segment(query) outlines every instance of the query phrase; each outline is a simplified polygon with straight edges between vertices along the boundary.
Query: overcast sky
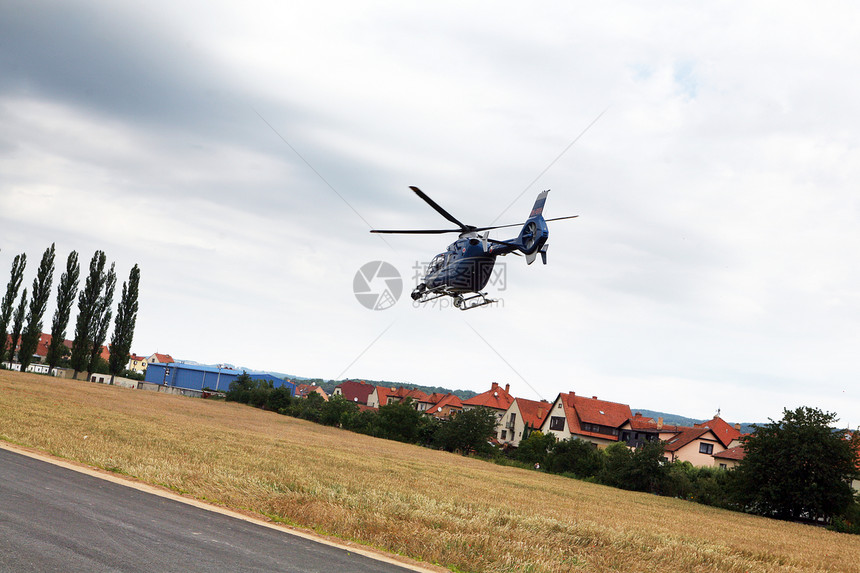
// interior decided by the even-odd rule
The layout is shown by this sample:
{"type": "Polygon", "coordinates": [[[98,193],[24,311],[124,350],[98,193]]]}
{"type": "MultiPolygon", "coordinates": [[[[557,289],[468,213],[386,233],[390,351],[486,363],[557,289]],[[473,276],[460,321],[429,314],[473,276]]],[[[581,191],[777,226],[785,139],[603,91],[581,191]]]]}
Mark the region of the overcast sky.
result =
{"type": "MultiPolygon", "coordinates": [[[[3,0],[0,4],[0,281],[4,289],[15,254],[28,253],[27,286],[47,245],[57,243],[57,280],[70,250],[78,251],[85,270],[96,248],[116,262],[120,285],[135,263],[141,267],[140,309],[133,352],[332,379],[353,378],[412,382],[483,391],[495,380],[523,398],[552,400],[562,391],[701,418],[720,413],[729,422],[778,420],[783,409],[806,405],[838,413],[842,425],[860,426],[860,205],[860,8],[852,3],[700,3],[342,2],[146,2],[3,0]],[[505,281],[488,287],[498,306],[471,310],[412,305],[415,271],[456,236],[371,236],[369,228],[445,228],[449,224],[408,190],[414,184],[466,224],[517,223],[526,218],[537,193],[550,188],[545,217],[579,214],[579,219],[550,223],[549,264],[527,266],[519,256],[499,258],[505,281]],[[361,305],[353,294],[354,274],[368,261],[389,261],[404,278],[404,294],[392,308],[374,311],[361,305]]],[[[501,240],[517,234],[506,228],[490,235],[501,240]]]]}

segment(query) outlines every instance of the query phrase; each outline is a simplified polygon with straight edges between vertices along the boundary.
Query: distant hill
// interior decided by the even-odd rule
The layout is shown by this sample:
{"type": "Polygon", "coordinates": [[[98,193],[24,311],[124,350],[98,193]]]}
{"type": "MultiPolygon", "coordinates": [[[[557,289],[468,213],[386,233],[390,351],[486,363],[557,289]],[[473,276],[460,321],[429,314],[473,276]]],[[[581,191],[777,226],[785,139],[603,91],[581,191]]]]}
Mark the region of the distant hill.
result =
{"type": "MultiPolygon", "coordinates": [[[[370,380],[357,380],[376,386],[381,386],[393,388],[403,387],[409,389],[418,389],[428,394],[439,393],[444,394],[451,393],[457,396],[462,400],[468,399],[477,395],[477,392],[469,390],[452,390],[444,387],[436,386],[426,386],[403,382],[376,381],[370,380]]],[[[323,389],[326,393],[331,394],[335,387],[346,380],[326,380],[318,379],[300,379],[301,383],[310,384],[315,384],[323,389]]]]}
{"type": "MultiPolygon", "coordinates": [[[[704,419],[695,419],[675,414],[644,409],[630,408],[633,413],[639,412],[644,416],[653,418],[655,420],[662,416],[664,424],[673,425],[677,425],[691,427],[695,424],[708,421],[704,419]]],[[[752,424],[757,424],[762,425],[762,422],[741,422],[741,433],[745,434],[753,431],[752,424]]],[[[737,422],[731,420],[725,420],[732,425],[737,422]]]]}

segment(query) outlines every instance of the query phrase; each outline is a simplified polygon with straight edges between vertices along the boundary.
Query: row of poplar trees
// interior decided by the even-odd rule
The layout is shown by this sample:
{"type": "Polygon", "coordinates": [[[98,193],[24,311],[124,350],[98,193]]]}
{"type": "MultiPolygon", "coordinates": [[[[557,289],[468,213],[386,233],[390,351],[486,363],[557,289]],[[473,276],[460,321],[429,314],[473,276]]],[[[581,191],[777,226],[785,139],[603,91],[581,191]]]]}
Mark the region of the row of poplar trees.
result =
{"type": "MultiPolygon", "coordinates": [[[[73,304],[77,296],[77,316],[70,360],[75,379],[80,371],[94,372],[113,317],[112,308],[116,282],[115,263],[106,270],[106,254],[98,249],[93,256],[84,286],[79,290],[80,267],[77,251],[72,251],[67,258],[65,272],[61,275],[56,294],[56,306],[51,325],[51,339],[46,360],[51,372],[58,366],[64,354],[64,342],[73,304]]],[[[29,297],[26,287],[18,298],[27,261],[26,252],[14,257],[10,279],[0,306],[0,363],[12,362],[16,349],[22,372],[29,366],[36,351],[43,325],[43,319],[51,293],[55,264],[55,246],[53,243],[43,254],[29,297]]],[[[130,273],[128,281],[124,282],[114,321],[114,328],[109,347],[110,355],[108,366],[112,378],[123,371],[128,363],[138,311],[138,297],[140,270],[135,264],[130,273]]]]}

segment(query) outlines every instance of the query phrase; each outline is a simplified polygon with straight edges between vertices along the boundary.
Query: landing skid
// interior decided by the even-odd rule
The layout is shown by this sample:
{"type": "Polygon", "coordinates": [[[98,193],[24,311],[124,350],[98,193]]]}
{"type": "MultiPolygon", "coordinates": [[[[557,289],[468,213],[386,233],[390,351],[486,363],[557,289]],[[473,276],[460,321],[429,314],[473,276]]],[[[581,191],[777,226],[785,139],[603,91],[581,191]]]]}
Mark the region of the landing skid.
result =
{"type": "Polygon", "coordinates": [[[453,301],[453,305],[457,308],[464,311],[498,302],[497,300],[488,298],[486,293],[479,292],[475,293],[471,293],[466,296],[456,292],[452,292],[444,287],[431,290],[423,290],[413,294],[413,298],[417,304],[422,304],[433,301],[446,296],[450,296],[453,301]]]}
{"type": "Polygon", "coordinates": [[[498,302],[496,300],[488,298],[487,297],[486,293],[479,292],[467,297],[460,295],[453,296],[454,306],[463,311],[498,302]]]}

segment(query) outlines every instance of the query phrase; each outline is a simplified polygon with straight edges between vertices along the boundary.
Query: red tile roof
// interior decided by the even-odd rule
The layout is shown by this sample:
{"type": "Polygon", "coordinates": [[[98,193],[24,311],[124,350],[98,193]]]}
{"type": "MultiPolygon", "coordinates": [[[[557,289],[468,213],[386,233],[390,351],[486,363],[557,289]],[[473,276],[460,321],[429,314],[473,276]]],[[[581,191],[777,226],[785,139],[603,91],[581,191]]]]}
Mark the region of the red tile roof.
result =
{"type": "Polygon", "coordinates": [[[175,362],[173,358],[169,355],[165,354],[154,353],[150,358],[154,358],[156,363],[171,363],[175,362]]]}
{"type": "Polygon", "coordinates": [[[717,437],[710,428],[702,427],[696,427],[692,428],[684,428],[673,437],[667,440],[665,446],[665,451],[670,452],[678,451],[680,449],[695,440],[703,437],[709,433],[716,439],[717,437]]]}
{"type": "Polygon", "coordinates": [[[314,384],[300,384],[296,386],[295,393],[296,397],[306,397],[312,393],[319,393],[326,401],[328,398],[328,396],[322,388],[314,384]]]}
{"type": "Polygon", "coordinates": [[[523,421],[527,425],[533,428],[540,428],[552,408],[552,404],[546,401],[535,401],[522,398],[515,399],[523,421]]]}
{"type": "Polygon", "coordinates": [[[492,382],[490,390],[473,397],[463,402],[464,406],[468,406],[477,407],[481,406],[504,411],[508,409],[513,402],[514,399],[508,391],[510,386],[508,384],[503,390],[496,382],[492,382]]]}
{"type": "Polygon", "coordinates": [[[357,402],[360,404],[367,404],[368,398],[373,391],[375,387],[364,382],[354,381],[346,381],[335,387],[340,389],[342,394],[345,399],[351,402],[357,402]]]}
{"type": "MultiPolygon", "coordinates": [[[[52,335],[44,333],[40,333],[40,337],[38,342],[37,349],[35,354],[41,357],[46,357],[52,340],[52,335]]],[[[73,343],[71,340],[64,340],[62,344],[71,350],[73,343]]]]}
{"type": "Polygon", "coordinates": [[[388,399],[390,395],[394,393],[395,390],[392,388],[381,386],[375,386],[378,398],[378,406],[381,407],[387,405],[388,399]]]}
{"type": "Polygon", "coordinates": [[[736,447],[729,448],[723,451],[713,454],[713,458],[719,458],[726,459],[735,460],[739,461],[744,459],[745,455],[745,451],[743,446],[734,446],[736,447]]]}
{"type": "Polygon", "coordinates": [[[441,411],[444,412],[446,408],[457,410],[462,410],[463,403],[459,397],[450,393],[444,396],[438,401],[433,403],[429,411],[437,412],[441,411]]]}
{"type": "Polygon", "coordinates": [[[741,433],[740,430],[722,420],[718,415],[711,420],[696,425],[696,427],[706,427],[711,429],[724,447],[728,447],[731,442],[739,437],[741,433]]]}
{"type": "Polygon", "coordinates": [[[652,418],[643,416],[638,411],[633,417],[629,419],[630,426],[632,430],[637,430],[646,432],[673,433],[680,432],[687,427],[674,425],[662,424],[659,421],[655,422],[652,418]]]}

